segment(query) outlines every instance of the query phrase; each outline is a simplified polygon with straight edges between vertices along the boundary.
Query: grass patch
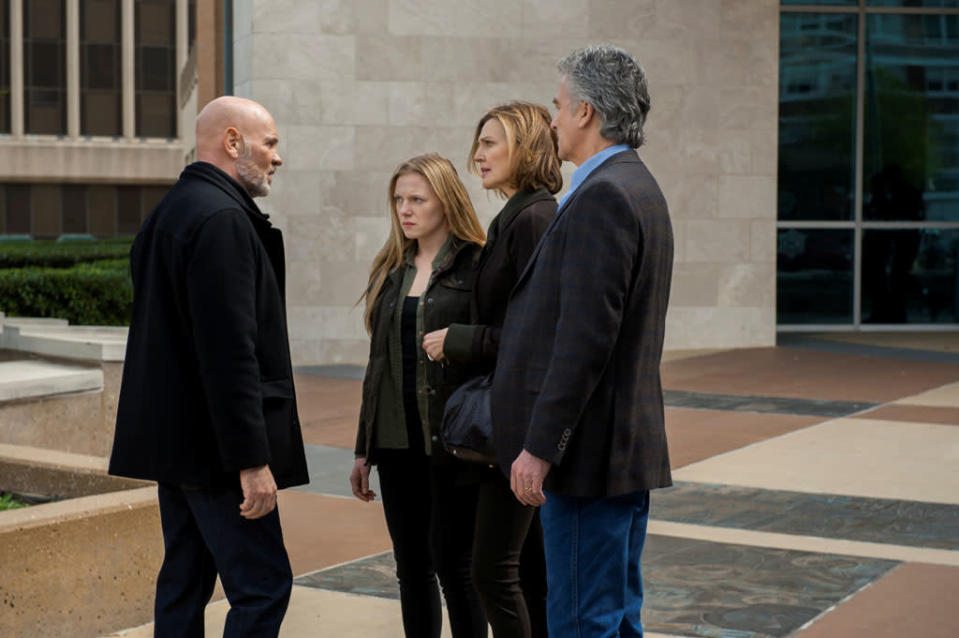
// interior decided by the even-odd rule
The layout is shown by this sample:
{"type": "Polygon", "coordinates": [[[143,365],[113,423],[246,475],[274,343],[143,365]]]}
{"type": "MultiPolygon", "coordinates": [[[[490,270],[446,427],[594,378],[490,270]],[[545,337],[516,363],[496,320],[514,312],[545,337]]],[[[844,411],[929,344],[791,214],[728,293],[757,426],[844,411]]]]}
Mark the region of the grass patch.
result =
{"type": "Polygon", "coordinates": [[[12,495],[7,493],[0,493],[0,511],[16,509],[26,507],[30,504],[18,499],[12,495]]]}

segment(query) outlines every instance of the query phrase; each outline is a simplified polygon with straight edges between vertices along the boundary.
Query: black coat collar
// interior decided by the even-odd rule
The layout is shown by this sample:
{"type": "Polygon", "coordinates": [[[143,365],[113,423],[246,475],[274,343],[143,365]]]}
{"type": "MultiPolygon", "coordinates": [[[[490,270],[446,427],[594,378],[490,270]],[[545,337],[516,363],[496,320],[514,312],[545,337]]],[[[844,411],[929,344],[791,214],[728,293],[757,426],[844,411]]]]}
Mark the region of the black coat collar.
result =
{"type": "Polygon", "coordinates": [[[249,193],[235,180],[226,173],[211,163],[198,161],[187,166],[181,174],[181,178],[192,178],[204,180],[216,186],[238,203],[242,209],[246,211],[254,224],[259,227],[271,228],[273,224],[269,223],[269,217],[260,210],[249,193]]]}

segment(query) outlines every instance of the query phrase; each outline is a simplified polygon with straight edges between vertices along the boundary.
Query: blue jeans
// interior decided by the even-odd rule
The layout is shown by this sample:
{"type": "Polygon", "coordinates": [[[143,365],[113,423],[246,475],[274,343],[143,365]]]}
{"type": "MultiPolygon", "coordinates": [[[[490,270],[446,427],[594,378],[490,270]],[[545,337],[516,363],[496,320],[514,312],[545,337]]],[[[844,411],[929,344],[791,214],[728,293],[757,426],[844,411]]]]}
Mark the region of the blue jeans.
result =
{"type": "Polygon", "coordinates": [[[549,492],[541,512],[546,554],[548,586],[547,614],[549,635],[573,638],[611,638],[643,635],[640,615],[643,598],[640,559],[645,539],[649,508],[649,491],[642,491],[615,497],[593,499],[569,497],[549,492]]]}

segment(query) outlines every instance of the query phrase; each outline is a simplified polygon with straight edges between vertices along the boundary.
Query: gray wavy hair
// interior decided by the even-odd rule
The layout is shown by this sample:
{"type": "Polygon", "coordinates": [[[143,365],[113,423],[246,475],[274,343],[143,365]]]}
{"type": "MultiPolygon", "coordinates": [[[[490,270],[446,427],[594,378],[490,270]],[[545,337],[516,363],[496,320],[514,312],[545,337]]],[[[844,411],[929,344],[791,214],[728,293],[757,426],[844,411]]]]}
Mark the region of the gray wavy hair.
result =
{"type": "Polygon", "coordinates": [[[651,106],[645,73],[633,56],[624,50],[610,45],[588,47],[571,52],[558,63],[558,69],[567,79],[567,88],[574,98],[589,103],[601,117],[600,133],[604,138],[615,142],[627,144],[636,149],[644,143],[643,126],[651,106]]]}

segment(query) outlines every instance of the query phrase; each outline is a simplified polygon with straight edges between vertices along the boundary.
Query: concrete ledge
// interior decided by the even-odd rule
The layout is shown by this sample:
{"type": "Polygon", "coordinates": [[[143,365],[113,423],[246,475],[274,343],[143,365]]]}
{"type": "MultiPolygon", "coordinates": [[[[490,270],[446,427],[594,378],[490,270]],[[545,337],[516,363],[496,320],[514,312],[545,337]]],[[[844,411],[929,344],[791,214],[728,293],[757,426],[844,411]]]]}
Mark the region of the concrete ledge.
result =
{"type": "Polygon", "coordinates": [[[149,482],[110,476],[107,473],[108,459],[104,457],[90,456],[32,447],[0,444],[0,490],[31,496],[38,496],[61,499],[101,494],[151,486],[149,482]]]}
{"type": "Polygon", "coordinates": [[[122,362],[124,359],[128,329],[126,327],[68,326],[61,325],[23,326],[11,325],[10,320],[5,320],[3,344],[6,348],[59,358],[102,361],[109,362],[122,362]]]}
{"type": "Polygon", "coordinates": [[[100,636],[128,627],[140,625],[152,619],[155,577],[161,563],[163,547],[155,487],[80,498],[0,513],[0,619],[0,636],[62,637],[81,638],[100,636]]]}
{"type": "Polygon", "coordinates": [[[103,371],[98,368],[87,368],[43,361],[28,360],[0,362],[0,401],[35,399],[64,394],[88,391],[99,391],[103,389],[103,371]]]}

